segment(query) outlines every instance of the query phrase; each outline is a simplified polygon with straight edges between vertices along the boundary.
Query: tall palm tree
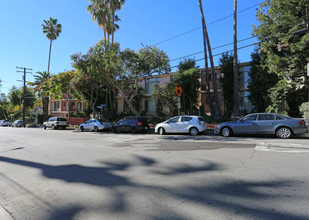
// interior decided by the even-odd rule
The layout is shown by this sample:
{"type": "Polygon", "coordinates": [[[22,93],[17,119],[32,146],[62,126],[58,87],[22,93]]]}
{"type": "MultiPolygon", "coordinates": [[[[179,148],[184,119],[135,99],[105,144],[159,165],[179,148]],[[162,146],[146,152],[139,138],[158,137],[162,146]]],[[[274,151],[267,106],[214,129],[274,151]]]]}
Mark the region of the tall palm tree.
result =
{"type": "Polygon", "coordinates": [[[233,99],[233,112],[231,116],[233,118],[237,118],[239,115],[240,117],[239,101],[239,97],[238,81],[238,67],[237,62],[238,64],[237,47],[237,0],[234,0],[234,53],[233,72],[234,80],[233,99]]]}
{"type": "Polygon", "coordinates": [[[48,114],[49,96],[49,79],[51,78],[51,74],[45,71],[41,72],[37,72],[36,76],[35,74],[34,77],[35,81],[32,83],[28,83],[33,86],[34,86],[34,89],[38,92],[39,98],[40,96],[42,100],[43,110],[43,120],[47,120],[48,114]]]}
{"type": "MultiPolygon", "coordinates": [[[[209,46],[208,47],[208,50],[211,67],[211,73],[213,80],[213,85],[215,104],[215,110],[214,108],[215,113],[214,118],[221,118],[222,116],[220,108],[220,104],[218,96],[217,85],[217,77],[215,72],[213,59],[211,46],[206,25],[205,19],[203,11],[203,8],[201,0],[199,0],[200,13],[201,13],[203,29],[204,46],[204,50],[205,50],[205,45],[209,46]]],[[[204,51],[205,55],[205,59],[207,59],[207,53],[204,51]]]]}
{"type": "Polygon", "coordinates": [[[87,10],[92,16],[92,18],[98,25],[103,30],[104,34],[104,38],[106,41],[107,37],[107,23],[109,19],[108,19],[110,15],[108,6],[108,0],[87,0],[93,4],[88,5],[87,10]]]}
{"type": "Polygon", "coordinates": [[[49,73],[50,65],[51,50],[52,46],[52,42],[58,38],[60,33],[61,33],[62,29],[62,25],[57,23],[57,19],[54,19],[50,17],[50,19],[48,20],[44,20],[44,24],[42,24],[43,29],[43,33],[47,35],[46,36],[50,41],[49,57],[48,62],[48,69],[47,73],[49,73]]]}
{"type": "Polygon", "coordinates": [[[119,26],[115,22],[120,21],[119,17],[115,14],[116,11],[121,9],[122,5],[124,4],[125,0],[87,0],[92,3],[87,7],[88,12],[91,14],[93,19],[104,32],[104,40],[108,39],[108,41],[111,35],[112,37],[112,44],[114,41],[114,35],[115,31],[119,29],[119,26]]]}

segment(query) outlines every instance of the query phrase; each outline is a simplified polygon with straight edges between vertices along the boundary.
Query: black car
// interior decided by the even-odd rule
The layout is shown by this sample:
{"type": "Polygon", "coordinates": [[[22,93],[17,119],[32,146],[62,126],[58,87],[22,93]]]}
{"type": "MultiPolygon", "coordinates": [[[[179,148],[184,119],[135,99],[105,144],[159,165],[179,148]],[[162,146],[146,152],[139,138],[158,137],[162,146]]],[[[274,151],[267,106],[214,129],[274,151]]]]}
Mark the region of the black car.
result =
{"type": "Polygon", "coordinates": [[[121,120],[113,125],[112,130],[114,133],[121,132],[131,132],[133,133],[144,132],[144,133],[148,131],[149,130],[149,126],[147,120],[145,120],[145,119],[132,116],[128,116],[130,117],[126,117],[121,120]]]}

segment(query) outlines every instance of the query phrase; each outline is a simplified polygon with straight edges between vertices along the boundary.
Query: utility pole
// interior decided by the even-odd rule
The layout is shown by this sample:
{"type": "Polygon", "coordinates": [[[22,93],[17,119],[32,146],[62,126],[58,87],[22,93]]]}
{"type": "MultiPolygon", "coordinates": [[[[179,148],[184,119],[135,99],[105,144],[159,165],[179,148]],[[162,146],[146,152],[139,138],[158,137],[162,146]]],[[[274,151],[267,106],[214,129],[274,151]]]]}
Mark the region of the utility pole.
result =
{"type": "Polygon", "coordinates": [[[237,0],[234,0],[234,56],[233,69],[234,82],[233,97],[233,112],[231,117],[235,119],[238,116],[240,116],[239,104],[239,100],[238,77],[238,64],[237,45],[237,0]]]}
{"type": "Polygon", "coordinates": [[[22,80],[24,85],[23,87],[24,93],[22,99],[23,97],[23,102],[22,100],[23,106],[23,121],[25,124],[25,119],[26,103],[26,74],[28,73],[32,74],[32,72],[27,72],[28,69],[29,71],[32,70],[32,69],[24,67],[15,67],[18,69],[17,72],[22,72],[23,74],[23,80],[22,80]],[[24,71],[19,71],[19,70],[23,70],[24,71]]]}

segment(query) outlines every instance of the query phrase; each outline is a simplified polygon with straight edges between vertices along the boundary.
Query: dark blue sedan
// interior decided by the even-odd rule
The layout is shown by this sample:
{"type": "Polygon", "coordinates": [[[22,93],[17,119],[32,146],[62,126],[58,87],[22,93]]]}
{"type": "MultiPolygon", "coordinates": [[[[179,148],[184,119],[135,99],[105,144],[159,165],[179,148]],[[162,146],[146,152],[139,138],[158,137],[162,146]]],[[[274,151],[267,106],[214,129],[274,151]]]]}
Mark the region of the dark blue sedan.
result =
{"type": "Polygon", "coordinates": [[[222,123],[216,126],[214,132],[223,136],[226,137],[232,136],[234,134],[271,134],[275,135],[280,138],[289,138],[294,135],[306,133],[308,128],[307,128],[303,119],[296,119],[274,113],[257,113],[255,114],[250,114],[236,121],[222,123]]]}

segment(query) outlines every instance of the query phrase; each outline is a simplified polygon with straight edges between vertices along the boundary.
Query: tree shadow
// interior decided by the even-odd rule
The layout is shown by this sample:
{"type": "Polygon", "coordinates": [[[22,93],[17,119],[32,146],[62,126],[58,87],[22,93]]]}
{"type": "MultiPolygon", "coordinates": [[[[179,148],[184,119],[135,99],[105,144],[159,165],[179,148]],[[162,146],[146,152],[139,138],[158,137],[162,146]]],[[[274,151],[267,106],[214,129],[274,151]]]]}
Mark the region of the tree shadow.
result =
{"type": "MultiPolygon", "coordinates": [[[[265,205],[273,200],[279,200],[289,203],[287,194],[282,194],[276,193],[271,189],[283,189],[279,191],[282,191],[287,187],[297,187],[298,182],[294,180],[256,181],[231,181],[224,180],[211,183],[207,182],[209,172],[227,169],[218,164],[209,162],[194,166],[183,164],[172,167],[163,166],[153,159],[148,157],[136,156],[134,162],[101,162],[103,166],[91,167],[83,166],[75,164],[56,166],[5,157],[0,157],[0,161],[13,164],[39,169],[45,177],[64,181],[68,183],[82,183],[109,189],[114,194],[108,204],[101,208],[115,214],[126,213],[130,206],[132,192],[141,195],[149,195],[145,198],[151,205],[155,197],[157,202],[161,202],[158,198],[162,197],[172,199],[171,202],[181,202],[211,209],[219,210],[229,216],[237,216],[241,218],[258,219],[287,219],[308,220],[308,217],[301,214],[274,209],[265,205]],[[146,166],[148,175],[153,175],[167,182],[169,178],[178,177],[182,175],[184,179],[191,174],[197,175],[204,180],[202,183],[190,182],[186,181],[186,185],[174,186],[167,184],[159,184],[155,181],[147,184],[140,183],[114,173],[118,171],[127,171],[138,166],[146,166]]],[[[145,210],[141,208],[137,210],[149,219],[188,219],[188,215],[193,217],[193,213],[188,212],[181,208],[171,208],[169,204],[161,204],[145,210]]],[[[63,219],[71,220],[85,208],[74,204],[69,207],[60,207],[52,212],[49,220],[63,219]]]]}

